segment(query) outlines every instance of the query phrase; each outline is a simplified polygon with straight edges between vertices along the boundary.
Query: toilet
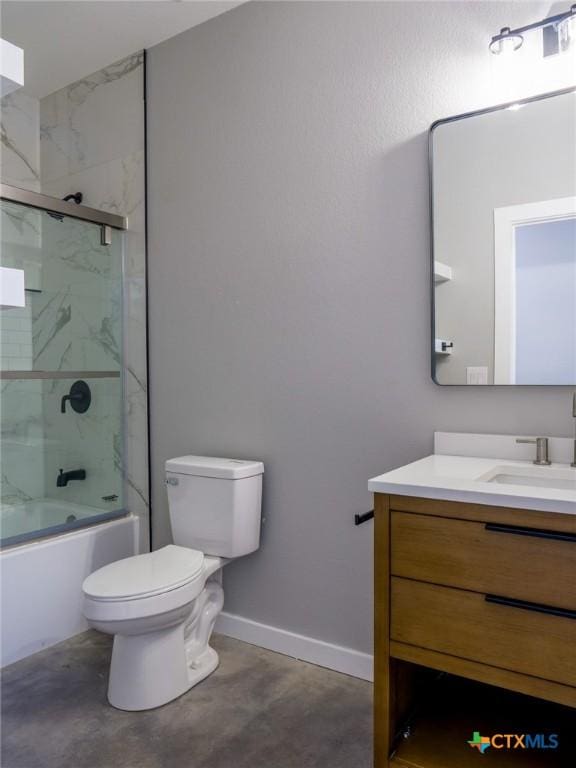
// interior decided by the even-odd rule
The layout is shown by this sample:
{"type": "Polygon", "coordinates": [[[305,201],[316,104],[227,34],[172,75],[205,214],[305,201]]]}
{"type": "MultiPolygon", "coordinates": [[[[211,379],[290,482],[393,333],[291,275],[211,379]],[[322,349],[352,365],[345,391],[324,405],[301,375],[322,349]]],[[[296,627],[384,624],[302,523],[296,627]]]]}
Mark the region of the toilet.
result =
{"type": "Polygon", "coordinates": [[[114,636],[107,700],[116,708],[131,711],[146,710],[160,706],[178,697],[212,673],[218,665],[218,655],[209,643],[215,621],[223,606],[223,591],[219,577],[220,570],[229,561],[258,550],[260,540],[261,500],[263,466],[262,462],[194,456],[184,456],[166,461],[166,482],[171,523],[174,543],[155,551],[116,561],[92,573],[83,582],[83,612],[91,627],[114,636]]]}

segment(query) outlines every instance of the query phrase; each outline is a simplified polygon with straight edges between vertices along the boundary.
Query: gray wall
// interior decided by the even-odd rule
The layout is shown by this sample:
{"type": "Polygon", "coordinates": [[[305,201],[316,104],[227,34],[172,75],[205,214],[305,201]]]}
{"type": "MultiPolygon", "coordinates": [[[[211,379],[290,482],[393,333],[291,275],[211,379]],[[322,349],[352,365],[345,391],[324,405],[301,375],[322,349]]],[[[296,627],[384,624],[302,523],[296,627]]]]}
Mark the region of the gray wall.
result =
{"type": "Polygon", "coordinates": [[[462,3],[250,3],[151,49],[148,68],[150,337],[154,545],[170,541],[162,462],[183,452],[257,458],[265,461],[265,526],[261,551],[230,566],[225,576],[227,611],[366,652],[371,649],[372,599],[372,523],[354,528],[352,514],[371,508],[367,479],[431,452],[433,429],[570,435],[571,424],[568,388],[440,388],[431,381],[429,369],[427,130],[432,120],[496,102],[487,50],[488,39],[500,26],[542,17],[544,4],[462,3]]]}

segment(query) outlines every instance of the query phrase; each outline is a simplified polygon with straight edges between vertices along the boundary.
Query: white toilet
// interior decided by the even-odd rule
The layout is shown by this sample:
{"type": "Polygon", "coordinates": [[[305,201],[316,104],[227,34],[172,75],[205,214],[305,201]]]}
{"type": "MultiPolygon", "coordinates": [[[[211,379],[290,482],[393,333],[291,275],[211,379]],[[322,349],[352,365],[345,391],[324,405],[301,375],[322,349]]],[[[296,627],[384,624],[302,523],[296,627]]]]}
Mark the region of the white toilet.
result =
{"type": "Polygon", "coordinates": [[[115,636],[109,677],[108,700],[113,706],[123,710],[145,710],[160,706],[181,695],[216,669],[219,659],[209,642],[216,618],[223,606],[223,590],[215,574],[231,559],[248,554],[259,548],[260,535],[262,474],[264,470],[262,462],[192,456],[170,459],[166,464],[166,483],[174,544],[153,552],[127,558],[108,565],[92,573],[83,583],[84,615],[93,628],[115,636]]]}

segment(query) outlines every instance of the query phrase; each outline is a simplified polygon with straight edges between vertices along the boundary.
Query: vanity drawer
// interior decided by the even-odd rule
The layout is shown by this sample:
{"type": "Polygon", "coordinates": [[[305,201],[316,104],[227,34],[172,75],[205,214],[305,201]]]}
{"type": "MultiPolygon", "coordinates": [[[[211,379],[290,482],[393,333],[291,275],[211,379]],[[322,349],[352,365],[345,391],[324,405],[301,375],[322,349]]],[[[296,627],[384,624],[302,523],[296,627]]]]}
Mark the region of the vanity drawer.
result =
{"type": "Polygon", "coordinates": [[[509,597],[547,605],[576,610],[576,533],[556,532],[520,526],[503,525],[400,512],[391,512],[391,571],[392,575],[485,593],[502,594],[509,597]]]}
{"type": "Polygon", "coordinates": [[[396,641],[568,685],[576,686],[576,611],[572,618],[549,614],[525,607],[507,605],[493,601],[501,599],[473,592],[394,577],[391,581],[391,638],[396,641]]]}

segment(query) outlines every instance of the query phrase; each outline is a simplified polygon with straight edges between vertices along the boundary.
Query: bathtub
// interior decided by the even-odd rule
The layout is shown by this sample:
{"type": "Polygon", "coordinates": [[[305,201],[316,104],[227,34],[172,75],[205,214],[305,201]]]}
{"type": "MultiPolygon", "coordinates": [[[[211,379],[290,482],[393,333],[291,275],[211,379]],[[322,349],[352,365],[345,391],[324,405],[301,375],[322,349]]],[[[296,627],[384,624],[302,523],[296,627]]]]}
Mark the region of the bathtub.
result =
{"type": "MultiPolygon", "coordinates": [[[[138,550],[138,518],[132,514],[86,526],[86,517],[93,517],[94,509],[52,500],[29,502],[27,522],[39,528],[50,523],[53,533],[66,527],[66,532],[8,547],[0,551],[0,591],[1,629],[0,666],[4,666],[84,631],[88,627],[82,615],[82,582],[89,573],[113,561],[136,554],[138,550]]],[[[3,522],[4,536],[7,540],[13,520],[9,509],[3,522]]],[[[20,518],[18,539],[25,532],[20,518]]]]}
{"type": "Polygon", "coordinates": [[[0,513],[0,535],[2,546],[7,546],[34,538],[40,538],[59,533],[63,533],[84,526],[90,522],[98,522],[120,517],[126,515],[122,510],[106,511],[91,506],[48,498],[31,500],[15,505],[5,506],[0,513]]]}

